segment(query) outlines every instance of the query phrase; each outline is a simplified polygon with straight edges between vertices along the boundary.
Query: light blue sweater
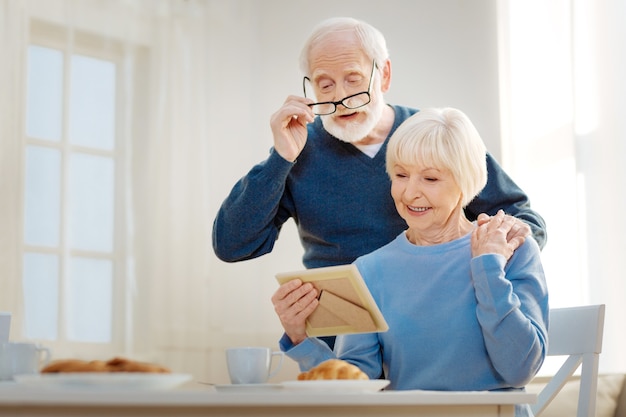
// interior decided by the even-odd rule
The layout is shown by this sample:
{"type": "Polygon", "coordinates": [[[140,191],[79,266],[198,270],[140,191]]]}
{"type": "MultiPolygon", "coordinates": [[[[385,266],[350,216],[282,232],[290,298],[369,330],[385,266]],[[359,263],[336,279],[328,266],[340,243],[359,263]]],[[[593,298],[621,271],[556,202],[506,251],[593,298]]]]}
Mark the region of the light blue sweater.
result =
{"type": "MultiPolygon", "coordinates": [[[[281,339],[281,348],[305,370],[329,358],[339,357],[357,365],[372,378],[377,378],[383,373],[390,382],[389,389],[462,390],[493,390],[522,388],[539,370],[547,351],[548,297],[538,244],[529,237],[506,264],[502,255],[487,254],[471,259],[470,234],[452,242],[431,246],[417,246],[410,243],[403,232],[389,244],[354,261],[390,327],[388,332],[338,336],[334,353],[322,342],[311,337],[295,347],[286,336],[281,339]]],[[[531,415],[528,407],[518,407],[517,416],[531,415]]]]}

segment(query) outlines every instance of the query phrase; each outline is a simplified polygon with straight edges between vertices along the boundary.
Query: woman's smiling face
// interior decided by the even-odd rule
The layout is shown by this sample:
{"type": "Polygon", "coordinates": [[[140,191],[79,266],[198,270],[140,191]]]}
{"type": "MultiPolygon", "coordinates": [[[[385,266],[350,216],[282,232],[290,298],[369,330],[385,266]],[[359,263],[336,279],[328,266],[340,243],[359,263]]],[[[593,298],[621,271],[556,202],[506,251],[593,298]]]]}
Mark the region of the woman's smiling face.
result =
{"type": "Polygon", "coordinates": [[[434,243],[440,240],[444,241],[450,233],[456,233],[461,219],[463,215],[461,190],[455,181],[450,171],[418,165],[409,166],[397,164],[392,169],[391,182],[391,194],[398,212],[406,222],[409,228],[408,235],[412,242],[418,244],[424,240],[434,243]]]}

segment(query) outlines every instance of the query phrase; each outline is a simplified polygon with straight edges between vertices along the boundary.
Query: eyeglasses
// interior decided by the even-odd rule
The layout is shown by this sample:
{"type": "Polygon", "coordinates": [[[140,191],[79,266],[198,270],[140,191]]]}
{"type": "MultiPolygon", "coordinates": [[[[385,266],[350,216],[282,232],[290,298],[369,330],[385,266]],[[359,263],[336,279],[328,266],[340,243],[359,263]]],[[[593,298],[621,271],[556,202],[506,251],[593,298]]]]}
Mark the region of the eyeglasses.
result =
{"type": "MultiPolygon", "coordinates": [[[[371,99],[370,95],[373,79],[374,71],[377,66],[374,59],[372,66],[372,70],[370,75],[370,79],[367,91],[360,92],[346,97],[341,100],[334,102],[330,101],[326,102],[321,102],[308,104],[308,106],[312,108],[314,114],[319,115],[328,115],[337,111],[337,105],[340,104],[346,108],[350,109],[354,109],[362,107],[370,103],[371,99]]],[[[307,97],[306,92],[306,87],[307,81],[311,84],[311,80],[305,76],[303,80],[303,84],[304,96],[307,97]]]]}

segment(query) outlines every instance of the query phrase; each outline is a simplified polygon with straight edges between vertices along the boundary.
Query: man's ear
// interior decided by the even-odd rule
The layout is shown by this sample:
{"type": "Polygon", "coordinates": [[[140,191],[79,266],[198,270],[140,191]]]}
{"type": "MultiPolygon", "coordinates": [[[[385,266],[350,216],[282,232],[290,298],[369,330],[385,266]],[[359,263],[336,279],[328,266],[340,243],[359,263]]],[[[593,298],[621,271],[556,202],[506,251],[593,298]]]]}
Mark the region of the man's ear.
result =
{"type": "Polygon", "coordinates": [[[391,82],[391,63],[390,59],[385,60],[385,61],[380,69],[381,77],[381,89],[383,93],[385,93],[389,90],[391,82]]]}

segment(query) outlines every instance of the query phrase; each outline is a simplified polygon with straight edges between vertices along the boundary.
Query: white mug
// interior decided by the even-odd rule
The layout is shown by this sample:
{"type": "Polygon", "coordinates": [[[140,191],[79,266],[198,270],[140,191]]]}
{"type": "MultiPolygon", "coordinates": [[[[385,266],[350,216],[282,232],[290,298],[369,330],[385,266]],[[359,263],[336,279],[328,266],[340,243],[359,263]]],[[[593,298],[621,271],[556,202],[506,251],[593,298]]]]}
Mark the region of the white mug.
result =
{"type": "Polygon", "coordinates": [[[8,342],[9,338],[10,327],[11,321],[11,312],[0,312],[0,343],[4,343],[8,342]]]}
{"type": "Polygon", "coordinates": [[[50,359],[51,353],[49,349],[40,345],[33,343],[8,342],[6,343],[0,343],[0,380],[11,380],[15,375],[26,374],[34,374],[38,373],[41,367],[46,365],[50,359]]]}
{"type": "Polygon", "coordinates": [[[238,347],[226,349],[226,355],[229,374],[232,384],[252,384],[265,383],[281,369],[284,356],[283,352],[277,351],[273,351],[269,348],[263,347],[238,347]],[[274,357],[278,357],[278,363],[276,363],[272,371],[272,366],[274,357]]]}

